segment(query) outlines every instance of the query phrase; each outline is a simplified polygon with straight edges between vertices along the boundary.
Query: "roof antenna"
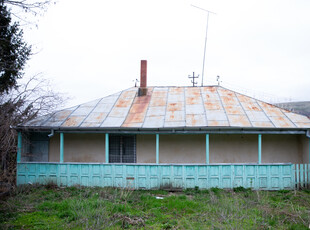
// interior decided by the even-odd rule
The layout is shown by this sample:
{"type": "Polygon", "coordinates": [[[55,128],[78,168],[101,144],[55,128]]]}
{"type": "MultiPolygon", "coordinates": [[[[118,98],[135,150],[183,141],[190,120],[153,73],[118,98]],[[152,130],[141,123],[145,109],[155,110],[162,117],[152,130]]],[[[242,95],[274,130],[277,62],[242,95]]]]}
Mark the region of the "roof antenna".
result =
{"type": "Polygon", "coordinates": [[[220,86],[220,82],[223,82],[221,81],[220,80],[220,76],[217,76],[216,82],[217,81],[218,82],[218,86],[220,86]]]}
{"type": "Polygon", "coordinates": [[[189,75],[188,74],[188,78],[192,78],[194,80],[191,80],[191,82],[193,85],[194,88],[197,83],[196,81],[195,83],[195,78],[198,78],[199,76],[200,75],[196,76],[195,75],[193,71],[193,76],[189,75]]]}
{"type": "Polygon", "coordinates": [[[133,80],[134,83],[135,81],[135,86],[133,87],[137,87],[137,83],[140,81],[137,79],[133,80]]]}
{"type": "Polygon", "coordinates": [[[210,11],[199,7],[194,5],[190,5],[199,9],[207,12],[207,20],[206,31],[205,42],[204,51],[203,60],[202,73],[202,77],[201,86],[203,86],[204,69],[205,61],[206,48],[207,40],[208,27],[209,13],[216,14],[216,13],[210,11]]]}

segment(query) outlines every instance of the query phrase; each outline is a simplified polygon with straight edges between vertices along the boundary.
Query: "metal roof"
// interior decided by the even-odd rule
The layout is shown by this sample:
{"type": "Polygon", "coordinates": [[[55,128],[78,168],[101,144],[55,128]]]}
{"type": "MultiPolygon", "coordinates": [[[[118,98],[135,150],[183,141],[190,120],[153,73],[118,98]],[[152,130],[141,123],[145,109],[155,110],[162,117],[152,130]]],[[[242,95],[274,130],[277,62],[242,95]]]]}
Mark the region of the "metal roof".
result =
{"type": "Polygon", "coordinates": [[[18,126],[20,128],[24,127],[60,129],[64,128],[80,129],[95,128],[99,129],[116,128],[138,128],[140,129],[155,128],[159,129],[164,128],[216,128],[285,128],[310,129],[310,120],[308,117],[279,108],[275,106],[238,93],[219,86],[207,86],[205,87],[148,87],[147,95],[143,96],[138,96],[138,88],[131,88],[109,96],[50,114],[35,119],[18,126]]]}

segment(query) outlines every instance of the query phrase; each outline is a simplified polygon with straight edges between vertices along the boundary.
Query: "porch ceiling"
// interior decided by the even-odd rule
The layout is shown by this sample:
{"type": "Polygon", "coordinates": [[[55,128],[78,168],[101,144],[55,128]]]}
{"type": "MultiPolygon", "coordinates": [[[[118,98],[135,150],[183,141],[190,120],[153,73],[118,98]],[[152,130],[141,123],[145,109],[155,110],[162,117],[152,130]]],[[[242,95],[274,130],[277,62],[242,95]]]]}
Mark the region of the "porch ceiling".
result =
{"type": "Polygon", "coordinates": [[[207,130],[250,130],[297,131],[310,129],[310,119],[305,116],[282,109],[275,106],[238,93],[218,86],[207,86],[205,87],[148,87],[147,95],[143,96],[138,96],[137,92],[139,88],[131,88],[112,95],[70,108],[58,111],[54,113],[34,119],[18,126],[15,128],[47,129],[79,131],[85,130],[92,131],[109,130],[136,131],[167,130],[186,131],[191,130],[195,132],[207,130]]]}

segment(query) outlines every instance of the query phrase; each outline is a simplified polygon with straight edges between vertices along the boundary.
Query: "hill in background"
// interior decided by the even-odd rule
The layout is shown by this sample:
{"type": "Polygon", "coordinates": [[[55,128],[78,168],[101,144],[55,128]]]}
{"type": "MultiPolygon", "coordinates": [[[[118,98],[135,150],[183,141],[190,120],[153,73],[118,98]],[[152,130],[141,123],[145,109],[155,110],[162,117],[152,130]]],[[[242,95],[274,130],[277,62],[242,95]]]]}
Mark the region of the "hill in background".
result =
{"type": "Polygon", "coordinates": [[[306,101],[302,102],[293,102],[279,103],[273,104],[281,108],[286,109],[290,111],[298,113],[310,117],[310,101],[306,101]]]}

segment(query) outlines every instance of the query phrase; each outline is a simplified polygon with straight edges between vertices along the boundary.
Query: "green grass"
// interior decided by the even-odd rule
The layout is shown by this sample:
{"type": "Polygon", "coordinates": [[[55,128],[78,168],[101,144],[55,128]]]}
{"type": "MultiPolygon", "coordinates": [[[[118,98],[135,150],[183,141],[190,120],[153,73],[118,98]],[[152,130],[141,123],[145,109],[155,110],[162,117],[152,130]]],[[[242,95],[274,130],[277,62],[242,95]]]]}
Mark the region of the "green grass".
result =
{"type": "Polygon", "coordinates": [[[62,188],[50,185],[44,186],[33,185],[18,187],[11,195],[0,202],[0,229],[7,229],[137,229],[308,229],[310,221],[310,191],[292,191],[284,190],[271,192],[267,191],[254,191],[240,187],[229,191],[213,188],[209,190],[190,189],[173,193],[161,190],[155,191],[135,191],[123,189],[107,188],[70,187],[62,188]]]}

